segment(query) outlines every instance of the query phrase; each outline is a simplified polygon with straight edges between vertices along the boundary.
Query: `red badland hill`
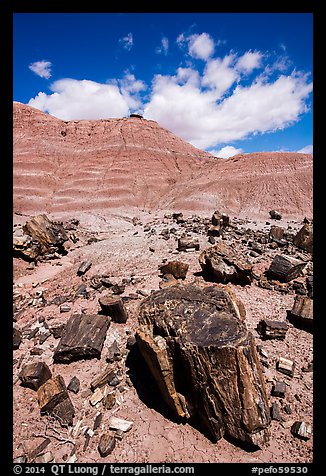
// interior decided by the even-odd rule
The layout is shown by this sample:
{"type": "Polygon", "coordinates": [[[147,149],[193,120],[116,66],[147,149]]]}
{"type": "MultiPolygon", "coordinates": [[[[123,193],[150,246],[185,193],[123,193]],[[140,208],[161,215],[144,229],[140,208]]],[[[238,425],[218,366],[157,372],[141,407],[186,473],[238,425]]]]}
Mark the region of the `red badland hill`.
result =
{"type": "Polygon", "coordinates": [[[310,154],[270,152],[238,155],[226,160],[217,158],[194,147],[162,127],[154,121],[136,117],[100,120],[63,121],[23,104],[14,102],[14,211],[29,214],[42,213],[82,212],[110,212],[122,210],[133,215],[137,210],[154,211],[210,212],[216,208],[232,215],[266,218],[270,209],[276,209],[288,217],[298,218],[312,214],[312,158],[310,154]]]}

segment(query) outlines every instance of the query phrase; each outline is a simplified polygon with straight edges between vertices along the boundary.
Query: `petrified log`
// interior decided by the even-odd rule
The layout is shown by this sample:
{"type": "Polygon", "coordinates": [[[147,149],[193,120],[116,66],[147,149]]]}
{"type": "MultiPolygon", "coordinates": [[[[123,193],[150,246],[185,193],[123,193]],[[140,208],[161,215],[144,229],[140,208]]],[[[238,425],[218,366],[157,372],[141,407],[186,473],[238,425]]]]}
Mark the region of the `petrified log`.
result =
{"type": "Polygon", "coordinates": [[[263,339],[277,339],[284,340],[287,331],[289,326],[286,322],[282,321],[274,321],[265,319],[261,319],[257,326],[257,330],[263,339]]]}
{"type": "Polygon", "coordinates": [[[199,257],[199,262],[204,274],[208,275],[218,282],[223,283],[231,282],[245,284],[249,284],[253,281],[252,265],[249,263],[229,246],[224,243],[217,243],[217,244],[204,250],[199,257]]]}
{"type": "Polygon", "coordinates": [[[301,273],[303,269],[306,265],[306,262],[301,261],[292,257],[284,255],[276,255],[273,260],[269,268],[266,273],[268,278],[276,279],[282,282],[288,282],[298,277],[301,273]]]}
{"type": "Polygon", "coordinates": [[[190,249],[194,248],[195,250],[199,250],[199,240],[197,239],[190,238],[184,237],[186,238],[179,238],[178,241],[178,250],[181,251],[187,251],[185,250],[190,249]]]}
{"type": "Polygon", "coordinates": [[[287,319],[295,326],[301,329],[311,332],[313,331],[313,300],[310,298],[305,296],[297,295],[293,305],[292,310],[287,310],[287,319]]]}
{"type": "Polygon", "coordinates": [[[36,390],[48,380],[52,377],[51,371],[45,362],[35,362],[37,363],[32,363],[25,365],[19,374],[19,377],[21,381],[21,385],[25,387],[32,388],[30,389],[36,390]]]}
{"type": "Polygon", "coordinates": [[[63,243],[69,239],[62,225],[60,225],[51,221],[47,216],[43,214],[43,215],[34,216],[31,220],[27,221],[23,228],[24,232],[32,237],[33,240],[36,240],[40,243],[41,253],[52,252],[56,251],[60,252],[64,251],[63,243]]]}
{"type": "Polygon", "coordinates": [[[102,315],[90,315],[83,314],[79,315],[72,315],[66,324],[64,332],[54,353],[53,359],[55,363],[67,363],[74,360],[92,358],[100,358],[102,349],[110,323],[110,318],[102,315]]]}
{"type": "Polygon", "coordinates": [[[293,240],[293,243],[298,247],[302,249],[311,253],[313,252],[313,226],[310,224],[305,223],[295,236],[293,240]]]}
{"type": "Polygon", "coordinates": [[[160,270],[163,275],[167,274],[171,274],[177,279],[185,279],[189,268],[189,265],[185,263],[175,260],[177,261],[171,261],[160,266],[160,270]]]}
{"type": "Polygon", "coordinates": [[[101,313],[105,315],[110,316],[113,321],[119,323],[124,323],[127,321],[128,315],[125,307],[123,302],[120,298],[116,298],[110,295],[99,298],[99,302],[101,309],[101,313]]]}
{"type": "Polygon", "coordinates": [[[239,318],[240,312],[232,296],[223,287],[213,286],[202,288],[191,285],[181,285],[155,291],[140,304],[138,317],[140,326],[136,334],[139,349],[158,385],[164,400],[177,417],[197,422],[200,428],[216,442],[225,434],[250,446],[260,446],[268,441],[270,416],[265,386],[253,336],[239,318]]]}
{"type": "Polygon", "coordinates": [[[37,391],[39,406],[42,414],[49,414],[59,420],[62,425],[72,425],[75,411],[71,401],[63,378],[61,375],[57,375],[57,376],[46,381],[37,391]]]}

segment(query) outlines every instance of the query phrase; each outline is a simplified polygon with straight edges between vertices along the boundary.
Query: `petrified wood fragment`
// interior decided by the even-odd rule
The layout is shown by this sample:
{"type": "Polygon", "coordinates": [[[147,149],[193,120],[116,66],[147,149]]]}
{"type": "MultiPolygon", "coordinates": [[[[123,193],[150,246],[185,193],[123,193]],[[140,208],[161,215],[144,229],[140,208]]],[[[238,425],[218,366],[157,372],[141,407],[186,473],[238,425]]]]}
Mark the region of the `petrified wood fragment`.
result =
{"type": "Polygon", "coordinates": [[[75,411],[71,401],[63,378],[61,375],[57,375],[57,376],[46,381],[37,391],[39,406],[42,414],[49,414],[59,420],[62,425],[72,425],[75,411]]]}
{"type": "Polygon", "coordinates": [[[114,297],[110,295],[99,298],[99,302],[101,309],[101,313],[107,315],[105,316],[110,316],[113,321],[119,323],[124,323],[127,321],[128,315],[125,307],[123,301],[119,298],[114,297]]]}
{"type": "Polygon", "coordinates": [[[108,456],[113,450],[116,444],[116,442],[115,438],[111,435],[107,433],[103,433],[100,438],[100,440],[98,446],[98,450],[101,456],[104,457],[108,456]]]}
{"type": "Polygon", "coordinates": [[[273,260],[269,268],[266,273],[269,278],[276,279],[282,282],[288,282],[298,277],[303,269],[306,265],[306,263],[292,257],[284,255],[276,255],[273,260]]]}
{"type": "Polygon", "coordinates": [[[49,368],[45,362],[37,362],[35,363],[31,363],[24,366],[19,375],[21,381],[21,385],[25,387],[32,388],[30,389],[36,390],[48,380],[53,376],[49,368]]]}
{"type": "Polygon", "coordinates": [[[223,283],[232,282],[244,284],[249,284],[253,281],[252,269],[252,265],[249,263],[229,246],[224,243],[219,243],[204,250],[199,257],[199,262],[204,274],[219,282],[223,283]]]}
{"type": "Polygon", "coordinates": [[[102,349],[110,323],[110,319],[108,317],[101,315],[90,315],[82,314],[80,315],[72,315],[66,324],[64,332],[56,349],[53,358],[55,363],[67,363],[74,360],[93,358],[100,358],[102,349]]]}
{"type": "Polygon", "coordinates": [[[294,326],[309,332],[313,332],[313,300],[309,297],[297,295],[294,302],[293,306],[291,310],[287,310],[287,318],[294,326]]]}
{"type": "Polygon", "coordinates": [[[185,263],[176,260],[174,261],[170,261],[160,266],[160,270],[163,275],[166,274],[171,274],[177,279],[185,279],[189,268],[189,265],[185,263]]]}
{"type": "Polygon", "coordinates": [[[277,339],[284,340],[287,331],[289,326],[286,322],[282,321],[274,321],[265,319],[261,319],[257,326],[257,330],[263,339],[277,339]]]}
{"type": "Polygon", "coordinates": [[[313,226],[310,224],[305,223],[295,236],[293,240],[293,242],[297,247],[302,249],[311,253],[313,253],[313,226]]]}
{"type": "Polygon", "coordinates": [[[181,251],[187,251],[185,250],[190,249],[194,248],[195,250],[199,250],[199,240],[197,239],[189,238],[185,237],[183,238],[179,238],[178,241],[178,250],[181,251]]]}
{"type": "Polygon", "coordinates": [[[287,375],[293,378],[295,365],[294,361],[291,360],[283,357],[280,357],[277,362],[276,367],[278,371],[287,375]]]}
{"type": "Polygon", "coordinates": [[[45,214],[41,214],[43,215],[34,216],[31,220],[27,221],[23,228],[24,232],[30,236],[31,236],[33,240],[37,240],[40,244],[42,254],[46,252],[54,252],[56,251],[61,252],[64,250],[63,246],[64,242],[68,240],[68,237],[62,225],[52,222],[45,214]]]}
{"type": "Polygon", "coordinates": [[[164,400],[177,417],[198,422],[200,427],[216,441],[225,434],[250,446],[260,446],[267,442],[269,437],[268,427],[270,422],[270,415],[264,382],[253,336],[239,318],[240,312],[235,302],[229,293],[221,287],[213,286],[202,288],[191,285],[180,285],[154,292],[142,302],[139,308],[139,328],[136,334],[138,346],[148,366],[158,385],[164,400]]]}

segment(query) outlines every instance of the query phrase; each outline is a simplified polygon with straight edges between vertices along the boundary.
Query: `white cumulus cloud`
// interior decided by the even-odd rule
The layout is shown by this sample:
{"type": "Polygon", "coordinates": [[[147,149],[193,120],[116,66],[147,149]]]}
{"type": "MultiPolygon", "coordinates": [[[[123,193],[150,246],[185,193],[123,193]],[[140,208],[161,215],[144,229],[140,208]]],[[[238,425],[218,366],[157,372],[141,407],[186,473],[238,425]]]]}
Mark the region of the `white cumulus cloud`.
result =
{"type": "Polygon", "coordinates": [[[307,110],[306,101],[312,89],[312,84],[308,80],[307,76],[298,73],[294,73],[288,76],[282,75],[272,83],[254,82],[249,86],[244,87],[238,84],[232,93],[221,102],[216,102],[216,96],[209,91],[204,90],[192,83],[178,84],[176,76],[167,76],[157,75],[154,79],[150,101],[145,105],[144,114],[146,118],[155,120],[199,148],[213,147],[220,143],[225,143],[244,138],[251,134],[261,133],[285,128],[298,120],[300,115],[307,110]]]}
{"type": "Polygon", "coordinates": [[[308,145],[306,146],[296,152],[300,153],[309,154],[313,154],[313,145],[308,145]]]}
{"type": "Polygon", "coordinates": [[[225,146],[224,148],[218,149],[209,150],[209,153],[219,158],[224,158],[226,159],[235,155],[243,153],[243,149],[239,148],[238,149],[232,146],[225,146]]]}
{"type": "Polygon", "coordinates": [[[129,114],[128,100],[121,92],[118,86],[113,84],[103,84],[87,80],[77,80],[66,78],[54,82],[51,86],[52,94],[46,94],[42,91],[34,98],[30,99],[28,105],[49,113],[54,116],[63,120],[95,119],[125,116],[129,114]]]}
{"type": "Polygon", "coordinates": [[[214,52],[215,48],[214,40],[212,38],[209,34],[204,32],[204,33],[185,36],[183,32],[178,36],[176,41],[180,48],[181,47],[188,43],[188,51],[189,55],[196,59],[208,60],[208,58],[212,56],[214,52]]]}
{"type": "Polygon", "coordinates": [[[50,61],[42,60],[43,61],[38,61],[34,62],[29,65],[29,69],[37,75],[41,77],[42,78],[49,79],[51,76],[51,68],[52,64],[50,61]]]}
{"type": "Polygon", "coordinates": [[[237,69],[246,73],[250,73],[251,72],[255,69],[260,67],[263,55],[258,51],[248,51],[238,59],[236,66],[237,69]]]}

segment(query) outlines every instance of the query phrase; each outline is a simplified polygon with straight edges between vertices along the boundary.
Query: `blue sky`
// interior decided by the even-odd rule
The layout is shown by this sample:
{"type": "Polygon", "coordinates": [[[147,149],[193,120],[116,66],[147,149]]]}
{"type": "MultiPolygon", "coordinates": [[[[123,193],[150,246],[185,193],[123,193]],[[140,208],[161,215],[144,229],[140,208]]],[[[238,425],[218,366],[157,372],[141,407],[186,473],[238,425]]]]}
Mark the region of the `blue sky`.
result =
{"type": "Polygon", "coordinates": [[[271,151],[279,150],[312,152],[312,103],[313,15],[308,13],[120,13],[66,13],[28,14],[16,13],[14,17],[13,59],[14,63],[14,100],[31,105],[64,120],[124,117],[133,112],[142,113],[146,119],[152,119],[194,145],[222,157],[230,156],[238,152],[271,151]]]}

